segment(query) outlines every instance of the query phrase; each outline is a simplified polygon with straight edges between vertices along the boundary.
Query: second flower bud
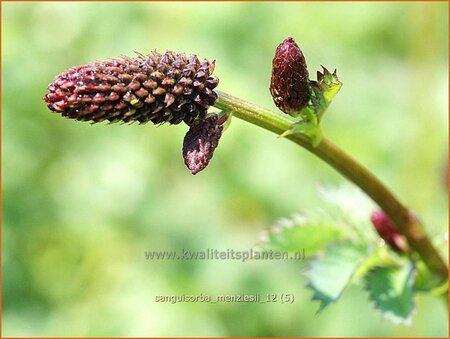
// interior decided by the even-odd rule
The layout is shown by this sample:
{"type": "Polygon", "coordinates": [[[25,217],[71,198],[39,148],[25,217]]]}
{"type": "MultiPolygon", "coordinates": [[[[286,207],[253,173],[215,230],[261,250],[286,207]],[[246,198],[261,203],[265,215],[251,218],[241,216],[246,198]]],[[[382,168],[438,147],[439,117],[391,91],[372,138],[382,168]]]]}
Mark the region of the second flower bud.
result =
{"type": "Polygon", "coordinates": [[[273,61],[270,89],[274,102],[280,110],[292,116],[297,116],[302,109],[308,104],[309,98],[309,75],[305,59],[303,53],[292,37],[288,37],[277,47],[273,61]]]}

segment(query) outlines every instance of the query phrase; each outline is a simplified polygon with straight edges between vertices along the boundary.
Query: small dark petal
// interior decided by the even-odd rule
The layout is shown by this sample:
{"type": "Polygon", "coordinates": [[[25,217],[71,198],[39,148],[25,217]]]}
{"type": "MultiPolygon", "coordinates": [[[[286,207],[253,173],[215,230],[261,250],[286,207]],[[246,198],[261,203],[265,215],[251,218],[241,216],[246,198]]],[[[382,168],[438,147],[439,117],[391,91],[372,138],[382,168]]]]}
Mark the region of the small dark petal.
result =
{"type": "Polygon", "coordinates": [[[219,79],[215,77],[210,77],[206,80],[206,84],[208,88],[213,89],[218,85],[219,81],[219,79]]]}
{"type": "MultiPolygon", "coordinates": [[[[91,97],[88,95],[83,95],[79,97],[78,100],[79,103],[83,104],[83,105],[91,102],[91,97]]],[[[103,93],[102,95],[104,95],[103,93]]]]}
{"type": "Polygon", "coordinates": [[[165,97],[164,103],[166,104],[166,107],[168,107],[173,104],[173,103],[175,100],[175,96],[171,94],[167,93],[165,97]]]}
{"type": "Polygon", "coordinates": [[[106,104],[105,104],[101,107],[103,111],[108,111],[112,109],[113,108],[113,104],[109,103],[108,103],[106,104]]]}
{"type": "Polygon", "coordinates": [[[172,78],[165,78],[161,83],[161,85],[166,86],[173,86],[175,82],[176,81],[172,78]]]}
{"type": "Polygon", "coordinates": [[[132,92],[128,92],[123,96],[123,100],[126,102],[130,102],[135,99],[134,95],[132,94],[130,93],[132,92]]]}
{"type": "Polygon", "coordinates": [[[156,72],[152,72],[150,75],[153,79],[158,80],[162,80],[164,78],[164,74],[158,71],[154,71],[156,72]]]}
{"type": "Polygon", "coordinates": [[[115,84],[119,82],[119,79],[116,77],[112,75],[108,75],[105,77],[105,81],[106,81],[112,84],[115,84]]]}
{"type": "Polygon", "coordinates": [[[205,78],[206,74],[204,71],[200,71],[196,74],[195,78],[198,79],[205,78]]]}
{"type": "Polygon", "coordinates": [[[100,81],[98,82],[102,82],[105,81],[106,75],[103,73],[95,73],[94,75],[94,79],[100,81]]]}
{"type": "Polygon", "coordinates": [[[158,83],[156,81],[152,80],[148,80],[143,83],[144,87],[148,89],[154,89],[158,87],[158,83]]]}
{"type": "Polygon", "coordinates": [[[136,92],[135,90],[135,95],[138,97],[144,97],[148,95],[150,93],[147,90],[141,87],[142,88],[139,88],[136,92]]]}
{"type": "Polygon", "coordinates": [[[132,81],[132,75],[125,73],[121,73],[123,74],[119,74],[118,77],[120,80],[126,83],[128,83],[132,81]]]}
{"type": "Polygon", "coordinates": [[[106,99],[104,95],[105,94],[99,93],[98,93],[93,97],[92,102],[95,104],[100,104],[106,101],[106,99]]]}
{"type": "Polygon", "coordinates": [[[47,102],[53,102],[57,101],[60,97],[56,94],[54,93],[49,93],[45,95],[43,99],[47,102]]]}
{"type": "Polygon", "coordinates": [[[132,64],[133,60],[131,59],[126,59],[126,61],[127,61],[129,65],[128,67],[129,71],[131,71],[133,73],[137,73],[141,70],[140,69],[137,65],[132,64]]]}
{"type": "Polygon", "coordinates": [[[163,87],[159,87],[155,89],[152,92],[153,95],[161,95],[165,93],[166,91],[163,87]]]}
{"type": "Polygon", "coordinates": [[[133,80],[128,86],[128,89],[132,91],[134,91],[138,90],[141,86],[141,84],[137,81],[133,80]]]}
{"type": "Polygon", "coordinates": [[[127,105],[123,102],[121,102],[117,104],[114,107],[114,109],[119,111],[124,109],[124,107],[125,109],[127,105]]]}
{"type": "Polygon", "coordinates": [[[200,95],[197,95],[194,99],[195,102],[200,104],[202,101],[200,95]]]}
{"type": "Polygon", "coordinates": [[[120,97],[117,93],[113,92],[111,92],[108,96],[108,98],[107,96],[108,101],[115,101],[119,99],[120,97]]]}
{"type": "Polygon", "coordinates": [[[184,88],[184,87],[179,85],[175,85],[172,90],[171,93],[175,94],[176,95],[181,94],[183,92],[184,88]]]}
{"type": "Polygon", "coordinates": [[[145,103],[138,101],[134,103],[132,103],[132,105],[135,109],[139,109],[143,107],[145,105],[143,104],[145,103]]]}
{"type": "Polygon", "coordinates": [[[151,95],[149,95],[145,98],[144,102],[148,104],[150,104],[154,102],[155,102],[156,98],[151,95]]]}
{"type": "Polygon", "coordinates": [[[96,87],[96,91],[99,92],[107,92],[111,90],[111,85],[106,83],[105,84],[101,84],[97,86],[96,87]]]}
{"type": "Polygon", "coordinates": [[[134,78],[135,80],[141,82],[145,82],[148,78],[145,74],[141,73],[137,73],[134,78]]]}
{"type": "Polygon", "coordinates": [[[73,81],[66,81],[68,82],[64,82],[61,84],[61,88],[63,89],[67,89],[72,88],[77,84],[73,81]]]}
{"type": "Polygon", "coordinates": [[[192,79],[186,77],[182,77],[178,82],[179,85],[183,86],[187,86],[191,85],[193,81],[192,80],[192,79]]]}
{"type": "Polygon", "coordinates": [[[182,74],[184,77],[188,77],[190,78],[192,76],[193,72],[191,69],[187,68],[185,68],[182,73],[182,74]]]}
{"type": "Polygon", "coordinates": [[[203,82],[196,80],[195,80],[193,84],[193,86],[201,90],[203,90],[205,87],[203,82]]]}
{"type": "MultiPolygon", "coordinates": [[[[105,72],[113,74],[119,74],[117,75],[124,73],[124,72],[121,68],[112,66],[110,66],[105,68],[105,72]]],[[[119,75],[119,79],[121,79],[120,77],[119,75]]]]}
{"type": "Polygon", "coordinates": [[[63,100],[61,101],[55,102],[53,107],[54,107],[56,111],[63,111],[64,109],[65,102],[63,100]]]}
{"type": "Polygon", "coordinates": [[[66,98],[68,104],[70,105],[75,103],[77,99],[77,96],[74,94],[71,95],[66,98]]]}
{"type": "Polygon", "coordinates": [[[111,89],[115,92],[119,93],[123,93],[127,92],[127,87],[121,84],[117,84],[113,86],[112,87],[111,89]]]}

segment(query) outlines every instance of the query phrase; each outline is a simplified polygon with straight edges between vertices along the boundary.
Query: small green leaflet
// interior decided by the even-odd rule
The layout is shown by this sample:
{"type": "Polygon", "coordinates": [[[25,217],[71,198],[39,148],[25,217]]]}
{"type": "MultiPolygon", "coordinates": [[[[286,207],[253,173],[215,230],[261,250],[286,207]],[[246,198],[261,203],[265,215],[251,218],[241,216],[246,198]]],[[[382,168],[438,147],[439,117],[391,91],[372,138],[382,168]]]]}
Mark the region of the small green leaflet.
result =
{"type": "Polygon", "coordinates": [[[358,188],[353,185],[343,184],[337,187],[329,187],[323,186],[318,188],[322,199],[327,206],[327,210],[330,215],[334,215],[336,220],[347,225],[351,230],[354,235],[355,240],[366,242],[375,242],[379,237],[372,225],[369,217],[371,213],[376,207],[372,201],[358,188]]]}
{"type": "Polygon", "coordinates": [[[366,245],[356,244],[349,242],[342,242],[333,244],[327,247],[323,255],[319,256],[311,262],[311,268],[305,273],[309,280],[307,287],[312,289],[314,292],[312,299],[320,301],[320,305],[318,313],[331,303],[336,302],[339,298],[345,288],[350,282],[354,273],[363,262],[367,255],[368,250],[366,245]]]}
{"type": "Polygon", "coordinates": [[[263,235],[263,240],[262,247],[268,247],[272,250],[293,252],[305,250],[307,258],[314,256],[329,244],[343,237],[343,233],[334,223],[331,219],[317,214],[299,214],[288,218],[284,218],[280,220],[263,235]]]}
{"type": "Polygon", "coordinates": [[[379,309],[385,317],[396,323],[400,323],[411,324],[411,317],[414,310],[413,291],[413,287],[416,274],[416,266],[411,262],[409,262],[401,267],[377,267],[371,270],[365,277],[365,286],[370,295],[370,300],[374,302],[375,308],[379,309]]]}

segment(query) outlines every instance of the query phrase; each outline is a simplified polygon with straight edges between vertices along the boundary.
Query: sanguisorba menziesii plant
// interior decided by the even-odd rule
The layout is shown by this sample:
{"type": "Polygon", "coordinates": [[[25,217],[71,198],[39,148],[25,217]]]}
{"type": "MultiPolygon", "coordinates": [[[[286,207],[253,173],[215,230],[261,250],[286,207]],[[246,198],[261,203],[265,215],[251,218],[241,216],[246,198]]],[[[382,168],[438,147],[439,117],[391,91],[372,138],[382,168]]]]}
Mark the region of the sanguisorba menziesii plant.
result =
{"type": "Polygon", "coordinates": [[[272,75],[269,88],[275,104],[282,112],[273,112],[217,90],[219,79],[213,75],[216,61],[201,60],[196,56],[168,51],[163,54],[154,52],[73,67],[59,74],[48,87],[44,99],[49,109],[67,118],[94,123],[105,121],[130,123],[179,124],[183,122],[189,126],[182,148],[183,160],[193,175],[198,173],[208,165],[223,133],[225,124],[234,116],[287,138],[311,152],[330,165],[365,192],[381,208],[366,217],[372,222],[373,229],[387,246],[378,247],[356,238],[351,242],[336,235],[332,237],[326,236],[327,231],[316,228],[322,234],[315,234],[322,246],[316,246],[316,253],[309,253],[312,265],[307,273],[310,282],[308,286],[314,291],[313,299],[320,301],[320,309],[337,300],[348,283],[362,280],[374,305],[394,322],[409,322],[414,308],[414,293],[427,291],[447,298],[448,269],[446,264],[426,233],[420,219],[398,199],[376,176],[323,136],[321,121],[326,110],[343,85],[335,72],[331,73],[325,68],[317,74],[317,80],[310,80],[304,53],[290,36],[277,47],[272,63],[272,75]],[[221,110],[207,113],[211,105],[221,110]],[[330,263],[340,269],[327,269],[330,263]]]}

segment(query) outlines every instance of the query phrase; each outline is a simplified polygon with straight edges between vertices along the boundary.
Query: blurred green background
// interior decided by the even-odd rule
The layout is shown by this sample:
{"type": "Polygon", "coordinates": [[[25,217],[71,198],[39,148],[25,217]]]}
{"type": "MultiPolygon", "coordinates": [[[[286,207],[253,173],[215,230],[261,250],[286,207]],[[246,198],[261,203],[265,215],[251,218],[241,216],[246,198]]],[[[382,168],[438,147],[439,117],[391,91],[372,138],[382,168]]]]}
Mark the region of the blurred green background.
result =
{"type": "Polygon", "coordinates": [[[169,49],[218,60],[215,74],[221,79],[219,89],[275,110],[268,88],[274,49],[286,36],[293,36],[303,49],[312,78],[321,65],[337,70],[344,85],[324,119],[325,134],[370,168],[424,219],[431,235],[440,238],[447,227],[447,196],[444,179],[448,140],[448,19],[446,3],[35,3],[2,3],[2,163],[3,223],[2,228],[3,336],[448,336],[447,311],[442,301],[430,296],[418,296],[413,327],[394,326],[372,308],[361,288],[353,287],[345,291],[341,301],[315,317],[318,302],[310,302],[311,291],[304,289],[303,262],[169,261],[145,261],[144,250],[216,249],[249,249],[257,243],[262,230],[281,217],[317,207],[321,201],[316,189],[320,185],[338,185],[345,180],[323,163],[295,145],[236,118],[222,139],[209,168],[194,177],[185,167],[181,155],[181,142],[187,126],[92,125],[63,119],[49,111],[41,98],[55,75],[68,67],[121,55],[169,49]],[[270,304],[155,304],[155,295],[212,294],[235,293],[295,293],[296,301],[292,305],[270,304]]]}

